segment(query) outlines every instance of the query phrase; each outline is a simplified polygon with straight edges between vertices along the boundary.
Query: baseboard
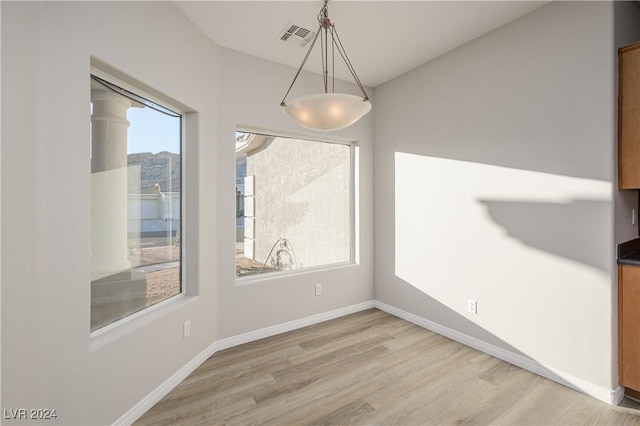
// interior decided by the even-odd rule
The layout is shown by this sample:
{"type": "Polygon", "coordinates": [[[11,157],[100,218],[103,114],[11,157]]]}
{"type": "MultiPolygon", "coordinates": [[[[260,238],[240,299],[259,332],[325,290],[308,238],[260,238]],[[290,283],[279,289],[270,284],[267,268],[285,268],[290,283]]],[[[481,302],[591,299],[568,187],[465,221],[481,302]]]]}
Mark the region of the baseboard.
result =
{"type": "Polygon", "coordinates": [[[115,422],[112,425],[131,425],[151,408],[172,390],[183,380],[212,355],[219,350],[217,341],[208,347],[185,365],[149,394],[115,422]]]}
{"type": "Polygon", "coordinates": [[[183,380],[205,361],[217,351],[297,329],[368,309],[374,308],[375,301],[369,301],[357,304],[277,325],[268,327],[236,336],[219,340],[214,342],[175,373],[116,421],[113,425],[131,425],[179,384],[183,380]]]}
{"type": "Polygon", "coordinates": [[[530,358],[512,352],[454,330],[418,316],[379,301],[375,301],[375,307],[390,314],[410,322],[441,335],[522,368],[571,388],[609,404],[618,405],[624,396],[624,388],[620,387],[613,389],[605,388],[547,367],[530,358]]]}
{"type": "Polygon", "coordinates": [[[341,308],[281,324],[264,328],[217,341],[219,350],[228,348],[253,341],[283,333],[311,325],[316,324],[333,319],[375,307],[375,301],[369,301],[341,308]]]}
{"type": "Polygon", "coordinates": [[[618,405],[622,400],[625,396],[625,388],[622,386],[618,386],[618,387],[611,391],[611,396],[612,404],[614,405],[618,405]]]}

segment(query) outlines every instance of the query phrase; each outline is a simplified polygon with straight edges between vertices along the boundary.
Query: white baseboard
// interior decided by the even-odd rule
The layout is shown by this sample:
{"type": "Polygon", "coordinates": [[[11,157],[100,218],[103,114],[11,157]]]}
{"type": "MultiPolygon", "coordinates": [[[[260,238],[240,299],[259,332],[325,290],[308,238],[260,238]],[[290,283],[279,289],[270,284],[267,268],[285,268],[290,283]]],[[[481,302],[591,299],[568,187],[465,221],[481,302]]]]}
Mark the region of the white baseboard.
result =
{"type": "Polygon", "coordinates": [[[375,302],[369,301],[338,309],[273,326],[216,341],[209,346],[185,365],[117,420],[113,425],[131,425],[179,384],[183,380],[205,361],[217,351],[297,329],[368,309],[374,308],[375,302]]]}
{"type": "Polygon", "coordinates": [[[272,326],[217,341],[219,346],[218,350],[224,349],[279,334],[326,321],[375,307],[375,301],[369,301],[353,305],[323,313],[314,315],[285,323],[272,326]]]}
{"type": "Polygon", "coordinates": [[[208,347],[185,365],[149,394],[115,422],[114,425],[131,425],[165,396],[198,367],[219,349],[216,341],[208,347]]]}
{"type": "Polygon", "coordinates": [[[605,388],[547,367],[530,358],[512,352],[454,330],[379,301],[375,301],[375,307],[388,313],[458,342],[483,352],[544,377],[571,388],[609,404],[618,405],[624,396],[624,388],[619,386],[614,389],[605,388]]]}
{"type": "Polygon", "coordinates": [[[611,391],[610,398],[611,402],[609,403],[613,405],[618,405],[622,400],[625,396],[625,388],[622,386],[617,386],[616,388],[611,391]]]}

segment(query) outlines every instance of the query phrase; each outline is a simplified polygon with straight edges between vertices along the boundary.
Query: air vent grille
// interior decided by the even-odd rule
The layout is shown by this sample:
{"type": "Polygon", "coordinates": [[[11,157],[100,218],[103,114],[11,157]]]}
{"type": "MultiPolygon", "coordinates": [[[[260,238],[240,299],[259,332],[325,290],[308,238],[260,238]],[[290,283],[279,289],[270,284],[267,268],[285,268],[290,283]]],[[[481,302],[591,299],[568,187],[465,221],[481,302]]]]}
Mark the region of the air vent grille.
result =
{"type": "Polygon", "coordinates": [[[312,41],[316,33],[293,22],[290,22],[281,32],[278,37],[280,41],[289,45],[300,47],[304,47],[311,41],[312,41]]]}

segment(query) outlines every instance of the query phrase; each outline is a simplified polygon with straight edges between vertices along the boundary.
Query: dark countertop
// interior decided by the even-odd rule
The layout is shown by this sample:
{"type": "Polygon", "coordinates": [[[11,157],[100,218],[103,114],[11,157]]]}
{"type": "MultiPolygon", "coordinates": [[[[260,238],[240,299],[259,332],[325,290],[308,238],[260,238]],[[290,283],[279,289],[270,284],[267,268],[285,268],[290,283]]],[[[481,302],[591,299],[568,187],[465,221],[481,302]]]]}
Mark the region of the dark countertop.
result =
{"type": "Polygon", "coordinates": [[[635,239],[617,245],[617,264],[627,264],[631,265],[640,266],[640,238],[635,239]]]}

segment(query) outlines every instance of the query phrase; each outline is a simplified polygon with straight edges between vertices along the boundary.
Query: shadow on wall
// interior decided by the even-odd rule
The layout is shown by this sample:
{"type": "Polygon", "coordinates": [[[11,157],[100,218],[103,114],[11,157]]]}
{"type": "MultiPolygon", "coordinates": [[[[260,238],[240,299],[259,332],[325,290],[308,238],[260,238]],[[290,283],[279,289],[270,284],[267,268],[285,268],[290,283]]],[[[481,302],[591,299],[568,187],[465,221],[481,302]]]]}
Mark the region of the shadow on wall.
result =
{"type": "MultiPolygon", "coordinates": [[[[410,275],[423,282],[422,272],[426,272],[439,281],[463,285],[467,282],[496,281],[496,270],[503,270],[510,265],[518,265],[524,273],[527,269],[541,268],[551,274],[550,267],[565,272],[573,268],[582,269],[566,263],[567,258],[607,273],[612,259],[610,251],[611,192],[609,182],[471,162],[395,152],[395,243],[396,270],[405,279],[410,275]],[[525,248],[522,244],[539,250],[535,252],[525,248]],[[461,257],[451,256],[460,252],[465,254],[461,257]],[[462,259],[467,265],[459,265],[462,259]]],[[[536,276],[542,278],[546,275],[536,272],[536,276]]]]}
{"type": "Polygon", "coordinates": [[[600,319],[610,314],[610,305],[603,302],[610,296],[611,228],[611,183],[604,181],[395,151],[393,213],[395,217],[390,254],[395,259],[393,271],[397,287],[380,289],[382,301],[417,314],[445,327],[487,342],[557,371],[562,371],[576,388],[583,385],[575,378],[587,377],[594,364],[606,365],[606,353],[600,352],[591,359],[575,355],[592,351],[594,341],[607,342],[608,325],[600,319]],[[467,315],[467,299],[478,300],[478,315],[467,315]]]}
{"type": "Polygon", "coordinates": [[[608,273],[611,269],[610,236],[604,226],[598,228],[597,224],[606,224],[610,214],[611,203],[607,201],[593,200],[575,200],[565,203],[534,202],[486,199],[478,201],[485,205],[489,215],[494,222],[504,228],[509,236],[518,240],[525,245],[589,265],[608,273]]]}

